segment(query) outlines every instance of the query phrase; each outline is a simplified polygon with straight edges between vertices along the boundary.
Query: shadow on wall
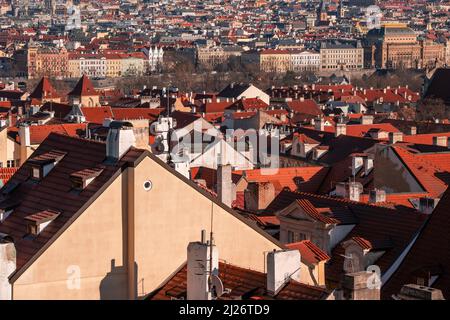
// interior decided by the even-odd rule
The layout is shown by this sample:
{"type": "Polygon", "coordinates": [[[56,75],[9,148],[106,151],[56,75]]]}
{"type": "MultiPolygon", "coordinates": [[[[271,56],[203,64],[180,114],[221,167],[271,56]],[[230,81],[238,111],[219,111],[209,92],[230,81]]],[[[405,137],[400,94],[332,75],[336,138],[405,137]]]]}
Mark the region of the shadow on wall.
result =
{"type": "MultiPolygon", "coordinates": [[[[115,259],[111,259],[111,271],[107,273],[100,283],[100,288],[99,286],[101,300],[123,300],[128,299],[128,280],[127,282],[128,275],[126,266],[115,266],[115,259]]],[[[137,297],[137,280],[136,276],[138,271],[138,266],[136,262],[134,264],[134,269],[135,279],[133,279],[136,292],[134,293],[134,297],[137,297]]]]}

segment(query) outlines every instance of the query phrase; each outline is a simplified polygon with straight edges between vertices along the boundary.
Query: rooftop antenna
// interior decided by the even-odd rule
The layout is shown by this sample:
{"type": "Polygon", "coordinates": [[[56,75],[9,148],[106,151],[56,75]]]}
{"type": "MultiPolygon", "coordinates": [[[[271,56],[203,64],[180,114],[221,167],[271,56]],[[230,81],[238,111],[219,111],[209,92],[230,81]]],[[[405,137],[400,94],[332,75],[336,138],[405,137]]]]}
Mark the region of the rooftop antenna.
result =
{"type": "Polygon", "coordinates": [[[208,285],[210,292],[212,289],[212,256],[213,252],[212,248],[214,244],[213,229],[213,225],[214,219],[213,221],[214,215],[214,203],[215,202],[211,201],[211,216],[210,235],[210,244],[209,251],[210,249],[209,264],[209,270],[208,285]]]}

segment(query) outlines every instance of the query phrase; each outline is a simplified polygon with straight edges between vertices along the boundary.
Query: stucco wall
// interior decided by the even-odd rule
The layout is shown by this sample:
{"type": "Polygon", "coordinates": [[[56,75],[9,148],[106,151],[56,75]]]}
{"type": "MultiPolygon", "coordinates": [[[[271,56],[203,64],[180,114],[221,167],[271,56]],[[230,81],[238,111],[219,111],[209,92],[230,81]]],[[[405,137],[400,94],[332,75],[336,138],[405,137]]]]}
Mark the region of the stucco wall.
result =
{"type": "Polygon", "coordinates": [[[190,241],[199,241],[201,229],[210,230],[211,211],[214,207],[214,231],[221,261],[264,272],[265,252],[280,248],[269,240],[211,201],[198,191],[149,158],[145,158],[136,168],[130,168],[112,183],[109,187],[13,284],[13,299],[103,299],[123,298],[149,293],[159,286],[181,266],[185,263],[187,246],[190,241]],[[69,290],[67,286],[69,266],[80,266],[80,289],[69,290]],[[150,191],[145,191],[143,184],[147,179],[153,183],[150,191]],[[112,260],[116,266],[111,270],[112,260]]]}
{"type": "Polygon", "coordinates": [[[126,271],[124,267],[123,251],[122,208],[127,204],[122,201],[122,177],[118,177],[108,189],[49,247],[17,280],[13,286],[13,299],[89,299],[112,298],[126,298],[126,271]],[[79,267],[80,273],[80,289],[68,289],[67,283],[70,274],[79,267]],[[114,261],[115,267],[111,270],[112,261],[114,261]]]}
{"type": "Polygon", "coordinates": [[[150,292],[161,284],[178,268],[186,261],[186,254],[187,246],[190,241],[199,241],[202,228],[207,230],[209,235],[211,223],[211,211],[214,210],[213,224],[216,244],[219,251],[219,259],[235,265],[260,271],[264,271],[264,252],[278,248],[275,244],[205,197],[186,183],[180,180],[158,164],[147,158],[136,168],[135,195],[136,200],[135,215],[135,251],[137,268],[138,294],[141,295],[150,292]],[[142,186],[146,179],[152,180],[153,188],[147,192],[142,186]]]}

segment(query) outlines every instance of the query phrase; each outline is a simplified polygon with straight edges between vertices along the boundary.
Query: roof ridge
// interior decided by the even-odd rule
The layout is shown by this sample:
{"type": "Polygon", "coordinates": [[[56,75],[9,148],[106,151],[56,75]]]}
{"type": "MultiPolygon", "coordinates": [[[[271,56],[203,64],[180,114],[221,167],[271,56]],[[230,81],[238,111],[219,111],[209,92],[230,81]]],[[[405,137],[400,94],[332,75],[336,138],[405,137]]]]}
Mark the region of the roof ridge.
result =
{"type": "Polygon", "coordinates": [[[362,202],[354,201],[349,199],[334,197],[327,195],[317,194],[305,192],[294,190],[295,191],[289,190],[282,190],[282,192],[289,192],[301,195],[311,196],[315,198],[324,199],[335,201],[343,203],[352,204],[356,205],[369,207],[374,208],[379,208],[388,209],[392,211],[396,211],[398,210],[392,208],[380,206],[374,204],[362,202]]]}

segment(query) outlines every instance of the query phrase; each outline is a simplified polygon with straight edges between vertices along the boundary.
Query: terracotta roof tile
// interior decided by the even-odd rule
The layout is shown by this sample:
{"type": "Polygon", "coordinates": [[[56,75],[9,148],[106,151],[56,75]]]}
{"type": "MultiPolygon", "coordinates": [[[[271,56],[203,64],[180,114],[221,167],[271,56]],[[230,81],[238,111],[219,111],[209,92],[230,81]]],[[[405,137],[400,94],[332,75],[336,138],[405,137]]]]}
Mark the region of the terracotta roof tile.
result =
{"type": "MultiPolygon", "coordinates": [[[[219,262],[219,275],[226,289],[231,289],[230,293],[223,296],[222,299],[234,299],[239,298],[245,300],[253,299],[300,300],[318,300],[325,299],[329,294],[325,289],[304,284],[292,280],[275,296],[269,296],[266,291],[266,274],[260,272],[231,265],[219,262]]],[[[148,299],[155,300],[169,300],[175,298],[179,299],[181,298],[186,299],[187,275],[187,267],[186,265],[159,289],[149,295],[148,299]]]]}
{"type": "Polygon", "coordinates": [[[303,240],[303,241],[292,243],[286,244],[286,247],[290,249],[296,249],[300,251],[301,256],[301,260],[305,262],[310,265],[316,264],[322,261],[327,261],[331,259],[329,255],[318,247],[312,242],[309,240],[303,240]]]}
{"type": "MultiPolygon", "coordinates": [[[[428,216],[407,208],[394,209],[356,202],[351,201],[344,199],[299,192],[282,191],[268,207],[265,211],[268,214],[277,212],[285,208],[298,200],[308,200],[315,208],[327,207],[334,209],[341,208],[340,221],[345,214],[351,214],[354,226],[341,242],[341,243],[355,237],[361,237],[372,243],[378,243],[382,242],[391,244],[387,250],[376,262],[383,273],[389,269],[409,244],[425,222],[428,216]]],[[[342,246],[338,245],[331,250],[331,259],[326,265],[326,274],[327,280],[332,287],[338,284],[344,272],[343,268],[344,262],[343,254],[344,250],[342,246]]]]}
{"type": "Polygon", "coordinates": [[[431,287],[442,290],[445,299],[450,299],[450,217],[450,190],[448,189],[440,201],[423,228],[414,244],[405,257],[398,269],[387,282],[383,286],[382,294],[384,298],[388,299],[393,294],[398,294],[401,288],[404,284],[417,283],[417,278],[422,278],[426,280],[425,285],[430,285],[427,280],[434,276],[435,280],[431,285],[431,287]]]}

